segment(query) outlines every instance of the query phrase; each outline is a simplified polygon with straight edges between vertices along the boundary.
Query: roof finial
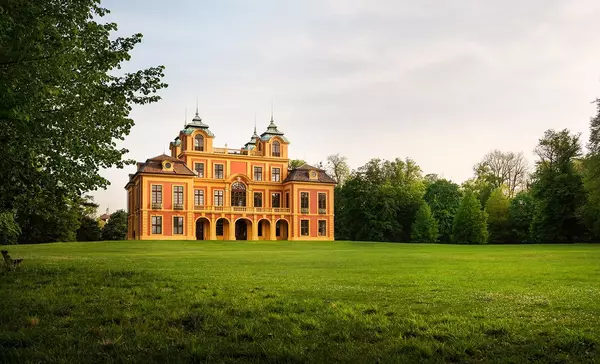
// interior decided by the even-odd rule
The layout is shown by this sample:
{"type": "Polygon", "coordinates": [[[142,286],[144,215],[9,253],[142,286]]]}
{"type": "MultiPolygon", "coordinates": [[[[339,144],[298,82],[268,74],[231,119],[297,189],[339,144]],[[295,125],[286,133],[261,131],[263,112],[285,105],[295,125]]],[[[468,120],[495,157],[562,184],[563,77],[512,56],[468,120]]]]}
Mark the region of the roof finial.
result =
{"type": "Polygon", "coordinates": [[[185,105],[185,109],[184,122],[184,129],[185,129],[187,121],[187,105],[185,105]]]}
{"type": "Polygon", "coordinates": [[[254,120],[255,118],[254,123],[254,134],[258,133],[257,132],[257,128],[256,130],[257,125],[257,121],[256,112],[255,110],[254,120]]]}
{"type": "Polygon", "coordinates": [[[199,116],[198,105],[198,97],[197,95],[196,102],[196,114],[194,115],[199,116]]]}
{"type": "Polygon", "coordinates": [[[269,121],[273,122],[274,121],[273,116],[273,101],[272,99],[271,106],[271,120],[269,121]]]}

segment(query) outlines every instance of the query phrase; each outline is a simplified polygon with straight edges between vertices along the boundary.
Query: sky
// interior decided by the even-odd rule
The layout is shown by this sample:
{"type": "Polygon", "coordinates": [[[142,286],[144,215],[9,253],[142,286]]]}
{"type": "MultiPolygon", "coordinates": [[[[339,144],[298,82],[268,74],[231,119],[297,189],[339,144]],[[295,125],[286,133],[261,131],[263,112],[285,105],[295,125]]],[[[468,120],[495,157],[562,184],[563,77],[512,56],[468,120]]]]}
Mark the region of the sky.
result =
{"type": "MultiPolygon", "coordinates": [[[[191,121],[198,101],[199,114],[216,136],[214,146],[240,147],[251,138],[256,114],[258,134],[267,128],[273,102],[275,122],[290,141],[290,157],[315,163],[336,152],[347,157],[352,170],[375,158],[389,159],[411,157],[427,173],[434,173],[460,183],[472,176],[472,166],[494,149],[524,153],[532,166],[535,160],[533,150],[546,129],[568,129],[582,134],[582,140],[587,142],[590,117],[596,112],[593,102],[600,94],[600,0],[422,0],[305,0],[301,1],[273,0],[170,0],[108,0],[101,3],[112,12],[104,20],[119,24],[118,37],[142,32],[144,39],[132,52],[125,72],[164,64],[167,89],[160,91],[161,101],[152,105],[134,106],[131,115],[136,124],[121,145],[129,150],[127,156],[140,162],[168,151],[168,143],[178,135],[186,117],[191,121]]],[[[135,166],[100,171],[112,184],[92,194],[102,211],[126,208],[125,185],[135,166]]]]}

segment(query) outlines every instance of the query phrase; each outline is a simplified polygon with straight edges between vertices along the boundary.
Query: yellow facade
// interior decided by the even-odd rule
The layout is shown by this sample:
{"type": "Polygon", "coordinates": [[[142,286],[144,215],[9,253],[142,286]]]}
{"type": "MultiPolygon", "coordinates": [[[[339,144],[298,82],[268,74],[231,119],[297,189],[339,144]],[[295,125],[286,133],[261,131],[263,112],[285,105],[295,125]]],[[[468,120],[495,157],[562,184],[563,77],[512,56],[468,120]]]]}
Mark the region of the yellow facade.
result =
{"type": "Polygon", "coordinates": [[[213,148],[214,135],[196,114],[192,122],[187,124],[170,146],[171,156],[162,155],[138,164],[138,169],[127,184],[129,217],[128,239],[175,240],[334,240],[334,192],[335,182],[323,170],[307,165],[289,171],[288,141],[271,120],[266,132],[258,136],[255,131],[249,143],[239,149],[213,148]]]}

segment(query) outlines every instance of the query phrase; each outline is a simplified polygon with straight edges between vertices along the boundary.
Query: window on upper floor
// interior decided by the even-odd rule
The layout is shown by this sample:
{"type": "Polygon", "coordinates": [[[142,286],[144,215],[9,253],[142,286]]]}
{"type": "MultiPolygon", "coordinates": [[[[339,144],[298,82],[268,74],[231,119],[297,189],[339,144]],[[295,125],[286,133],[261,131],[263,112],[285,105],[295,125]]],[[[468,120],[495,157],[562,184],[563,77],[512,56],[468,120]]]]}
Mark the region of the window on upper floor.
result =
{"type": "Polygon", "coordinates": [[[195,136],[194,143],[194,150],[199,151],[204,151],[204,137],[201,135],[199,134],[195,136]]]}
{"type": "Polygon", "coordinates": [[[258,207],[259,208],[263,207],[263,194],[260,192],[255,192],[254,195],[254,207],[258,207]]]}
{"type": "Polygon", "coordinates": [[[278,141],[274,141],[272,144],[272,156],[275,157],[280,157],[281,155],[281,150],[280,144],[278,141]]]}
{"type": "Polygon", "coordinates": [[[173,203],[176,205],[183,205],[184,197],[184,187],[182,186],[174,186],[174,194],[173,203]]]}
{"type": "Polygon", "coordinates": [[[197,206],[204,206],[204,190],[198,189],[194,191],[194,205],[197,206]]]}
{"type": "Polygon", "coordinates": [[[195,163],[194,166],[194,168],[198,177],[203,178],[204,176],[204,163],[195,163]]]}
{"type": "Polygon", "coordinates": [[[214,206],[223,206],[224,198],[224,191],[222,190],[215,190],[214,193],[214,206]]]}
{"type": "Polygon", "coordinates": [[[254,180],[257,181],[262,181],[262,167],[254,167],[254,180]]]}
{"type": "Polygon", "coordinates": [[[279,168],[272,168],[272,176],[271,180],[275,182],[279,182],[281,178],[281,169],[279,168]]]}
{"type": "Polygon", "coordinates": [[[300,193],[301,211],[303,213],[308,213],[309,209],[309,193],[307,192],[302,192],[300,193]]]}
{"type": "Polygon", "coordinates": [[[223,179],[224,177],[224,168],[223,164],[215,164],[214,167],[214,178],[219,179],[223,179]]]}
{"type": "Polygon", "coordinates": [[[326,193],[319,193],[318,196],[318,206],[319,214],[324,214],[326,213],[327,203],[327,197],[326,193]]]}
{"type": "Polygon", "coordinates": [[[281,206],[281,194],[279,193],[272,193],[272,206],[270,207],[276,208],[280,208],[281,206]]]}
{"type": "Polygon", "coordinates": [[[151,189],[152,197],[152,204],[162,204],[162,185],[152,185],[151,189]]]}

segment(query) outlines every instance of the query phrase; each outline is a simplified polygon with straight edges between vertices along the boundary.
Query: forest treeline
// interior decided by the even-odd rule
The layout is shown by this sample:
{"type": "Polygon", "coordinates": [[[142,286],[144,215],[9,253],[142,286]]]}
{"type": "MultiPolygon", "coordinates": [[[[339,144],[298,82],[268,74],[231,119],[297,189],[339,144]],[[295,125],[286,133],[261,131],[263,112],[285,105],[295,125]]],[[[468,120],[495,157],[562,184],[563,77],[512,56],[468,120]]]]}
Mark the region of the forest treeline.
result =
{"type": "Polygon", "coordinates": [[[373,159],[356,170],[337,176],[339,184],[335,196],[335,237],[340,240],[401,242],[428,242],[477,244],[490,243],[555,243],[600,242],[600,100],[596,100],[598,114],[589,121],[591,131],[585,154],[580,135],[567,130],[547,130],[540,139],[535,151],[537,159],[531,168],[522,153],[493,151],[484,156],[474,167],[474,176],[460,185],[434,174],[425,175],[413,159],[398,159],[392,161],[373,159]]]}

